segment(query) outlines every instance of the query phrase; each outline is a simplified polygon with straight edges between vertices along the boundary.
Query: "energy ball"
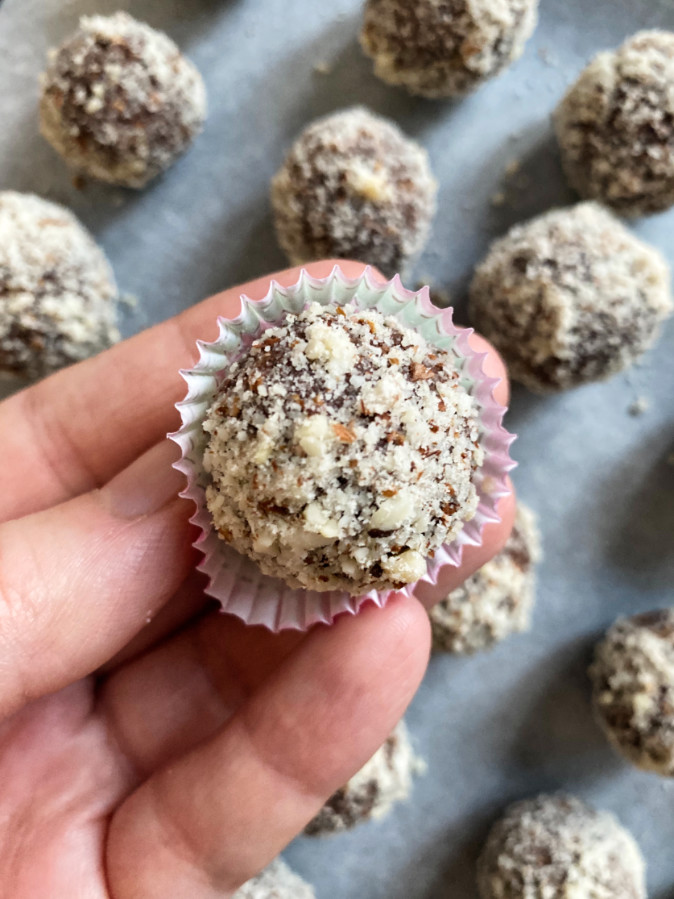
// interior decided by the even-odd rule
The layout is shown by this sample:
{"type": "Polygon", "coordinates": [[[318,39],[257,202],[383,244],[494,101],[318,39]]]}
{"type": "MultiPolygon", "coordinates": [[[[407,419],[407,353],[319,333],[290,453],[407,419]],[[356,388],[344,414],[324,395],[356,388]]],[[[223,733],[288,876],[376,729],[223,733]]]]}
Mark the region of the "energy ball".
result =
{"type": "Polygon", "coordinates": [[[81,360],[107,347],[120,337],[115,325],[117,292],[114,276],[103,252],[71,212],[61,206],[30,194],[0,191],[0,374],[28,379],[37,379],[71,363],[81,360]]]}
{"type": "Polygon", "coordinates": [[[584,203],[570,208],[553,211],[522,225],[515,226],[505,237],[495,242],[474,276],[470,296],[472,321],[504,356],[512,377],[539,393],[559,391],[604,378],[632,365],[655,341],[661,323],[672,309],[668,267],[660,254],[630,233],[618,220],[595,203],[584,203]]]}
{"type": "Polygon", "coordinates": [[[405,269],[421,252],[427,241],[436,206],[437,186],[431,172],[426,152],[414,141],[406,137],[396,125],[361,108],[352,108],[316,121],[299,136],[272,182],[271,197],[278,240],[294,266],[329,257],[356,259],[377,266],[388,278],[405,269]]]}
{"type": "Polygon", "coordinates": [[[534,514],[521,503],[518,507],[514,528],[503,550],[462,585],[429,610],[433,637],[433,650],[467,654],[488,648],[514,633],[527,631],[535,595],[535,565],[540,557],[540,539],[534,514]]]}
{"type": "Polygon", "coordinates": [[[640,850],[632,837],[611,814],[594,810],[576,798],[560,795],[544,795],[512,805],[493,828],[478,863],[478,885],[481,899],[609,899],[646,899],[645,866],[640,850]]]}
{"type": "Polygon", "coordinates": [[[305,834],[312,836],[321,836],[348,830],[368,820],[383,818],[397,802],[407,799],[411,789],[413,776],[425,770],[425,765],[415,756],[406,726],[402,720],[386,741],[364,767],[328,800],[320,812],[305,828],[305,834]]]}
{"type": "Polygon", "coordinates": [[[464,95],[501,72],[522,54],[526,42],[533,32],[537,21],[538,0],[474,0],[450,3],[439,0],[367,0],[361,39],[363,49],[374,61],[376,75],[389,84],[403,86],[411,93],[431,98],[439,98],[464,95]]]}
{"type": "Polygon", "coordinates": [[[377,311],[323,307],[313,302],[297,316],[288,315],[283,325],[266,331],[228,371],[204,422],[209,439],[203,463],[212,481],[206,490],[207,504],[221,538],[258,563],[264,574],[282,578],[291,586],[321,591],[344,590],[355,596],[417,582],[427,571],[426,557],[443,543],[451,542],[475,512],[479,501],[472,478],[483,461],[477,403],[464,388],[452,353],[431,346],[416,332],[377,311]]]}
{"type": "Polygon", "coordinates": [[[231,899],[315,899],[314,889],[300,877],[292,871],[282,859],[278,858],[265,868],[262,872],[242,886],[231,899]]]}
{"type": "Polygon", "coordinates": [[[597,199],[625,215],[641,215],[668,209],[674,202],[674,33],[662,31],[643,31],[630,38],[617,51],[600,53],[583,72],[564,98],[556,111],[555,122],[563,163],[569,182],[583,197],[597,199]]]}
{"type": "Polygon", "coordinates": [[[43,76],[40,115],[42,134],[72,168],[101,181],[133,188],[141,188],[171,165],[187,148],[202,128],[206,112],[205,88],[200,74],[168,37],[122,12],[109,16],[82,17],[78,30],[57,49],[50,51],[47,70],[43,76]]]}
{"type": "Polygon", "coordinates": [[[596,715],[609,740],[624,757],[639,768],[668,777],[674,777],[674,609],[667,609],[618,621],[597,648],[595,660],[590,672],[593,683],[593,699],[596,715]]]}

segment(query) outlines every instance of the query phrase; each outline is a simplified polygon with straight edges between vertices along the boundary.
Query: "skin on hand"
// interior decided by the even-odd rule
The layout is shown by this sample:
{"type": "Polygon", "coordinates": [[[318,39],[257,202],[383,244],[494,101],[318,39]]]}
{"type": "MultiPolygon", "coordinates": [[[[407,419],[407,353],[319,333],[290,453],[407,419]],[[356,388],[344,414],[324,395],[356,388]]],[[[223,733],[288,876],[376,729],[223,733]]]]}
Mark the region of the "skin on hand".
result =
{"type": "MultiPolygon", "coordinates": [[[[213,611],[194,567],[189,503],[177,498],[183,478],[170,466],[178,451],[163,436],[178,425],[173,405],[185,392],[177,369],[193,364],[196,340],[215,337],[217,315],[237,315],[241,291],[256,300],[267,294],[269,277],[220,294],[90,360],[59,373],[0,404],[0,647],[0,898],[31,899],[38,895],[131,899],[224,897],[269,862],[346,780],[373,754],[400,718],[423,676],[429,653],[428,616],[416,600],[394,597],[383,610],[372,607],[306,633],[273,634],[213,611]]],[[[482,547],[467,549],[462,567],[452,574],[458,584],[503,546],[512,524],[513,496],[501,501],[502,522],[487,527],[482,547]]],[[[501,378],[496,398],[507,401],[507,384],[501,359],[490,349],[489,373],[501,378]]],[[[306,266],[312,276],[326,277],[334,262],[306,266]]],[[[273,276],[284,286],[297,281],[297,268],[273,276]]],[[[347,276],[360,275],[362,264],[339,262],[347,276]]]]}

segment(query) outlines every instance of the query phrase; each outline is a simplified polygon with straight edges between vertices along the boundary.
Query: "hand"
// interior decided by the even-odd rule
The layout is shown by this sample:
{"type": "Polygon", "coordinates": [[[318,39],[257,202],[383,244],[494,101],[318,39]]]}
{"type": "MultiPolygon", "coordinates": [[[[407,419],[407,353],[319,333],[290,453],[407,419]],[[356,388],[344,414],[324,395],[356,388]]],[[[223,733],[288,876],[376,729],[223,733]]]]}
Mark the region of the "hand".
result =
{"type": "MultiPolygon", "coordinates": [[[[0,404],[0,800],[0,898],[23,899],[74,897],[126,899],[205,899],[228,896],[278,854],[323,804],[378,748],[403,713],[423,675],[429,652],[428,618],[418,601],[397,597],[382,610],[371,607],[305,634],[274,634],[213,611],[194,568],[189,503],[176,497],[183,479],[171,466],[177,449],[163,436],[178,425],[173,405],[185,392],[177,370],[194,362],[196,339],[214,336],[216,315],[236,315],[240,291],[261,299],[270,281],[266,278],[219,295],[89,361],[59,373],[0,404]]],[[[453,587],[500,549],[511,528],[514,500],[502,500],[503,523],[486,528],[484,546],[468,550],[453,587]]],[[[506,401],[507,386],[501,361],[492,351],[489,371],[503,379],[499,399],[506,401]]],[[[326,276],[332,263],[308,266],[312,275],[326,276]]],[[[295,269],[276,276],[281,283],[292,284],[299,273],[295,269]]],[[[350,276],[361,273],[361,264],[341,263],[350,276]]]]}

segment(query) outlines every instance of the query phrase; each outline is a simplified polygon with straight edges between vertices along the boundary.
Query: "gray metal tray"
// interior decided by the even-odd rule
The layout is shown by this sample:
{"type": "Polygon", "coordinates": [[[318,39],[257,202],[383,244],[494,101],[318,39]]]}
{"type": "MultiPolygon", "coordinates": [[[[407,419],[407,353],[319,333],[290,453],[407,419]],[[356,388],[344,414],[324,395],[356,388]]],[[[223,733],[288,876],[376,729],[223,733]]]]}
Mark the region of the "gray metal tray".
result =
{"type": "MultiPolygon", "coordinates": [[[[491,239],[519,220],[572,199],[560,175],[548,117],[563,90],[590,56],[642,27],[674,27],[674,4],[661,0],[542,0],[541,23],[522,60],[501,78],[457,105],[416,100],[377,82],[357,45],[360,0],[87,0],[3,0],[0,17],[0,187],[34,191],[70,205],[102,242],[114,265],[122,288],[140,299],[122,326],[128,334],[169,316],[213,292],[285,265],[273,236],[267,198],[268,181],[297,131],[313,117],[352,103],[364,103],[393,118],[428,147],[440,185],[440,207],[430,247],[417,268],[418,277],[449,288],[461,319],[467,280],[491,239]],[[72,30],[81,12],[110,12],[121,7],[170,33],[199,65],[209,88],[211,111],[207,129],[191,153],[166,176],[141,195],[94,186],[77,192],[59,161],[37,135],[36,80],[47,47],[72,30]],[[490,198],[505,189],[507,203],[494,207],[490,198]],[[508,178],[504,169],[516,158],[520,170],[508,178]],[[313,70],[325,63],[330,74],[313,70]]],[[[522,496],[539,513],[546,548],[533,631],[474,659],[435,658],[407,719],[428,767],[409,801],[386,820],[326,841],[297,840],[286,854],[293,866],[315,884],[319,899],[475,899],[474,861],[490,823],[508,801],[543,790],[564,788],[617,813],[638,839],[649,865],[649,895],[656,899],[674,896],[674,785],[631,769],[613,755],[591,718],[586,668],[594,641],[617,615],[659,607],[674,600],[674,469],[666,460],[674,450],[674,320],[642,366],[609,382],[544,400],[515,389],[508,425],[520,435],[514,451],[521,466],[515,477],[522,496]],[[631,418],[627,407],[641,395],[651,403],[644,415],[631,418]]],[[[636,229],[674,260],[674,217],[670,213],[637,223],[636,229]]]]}

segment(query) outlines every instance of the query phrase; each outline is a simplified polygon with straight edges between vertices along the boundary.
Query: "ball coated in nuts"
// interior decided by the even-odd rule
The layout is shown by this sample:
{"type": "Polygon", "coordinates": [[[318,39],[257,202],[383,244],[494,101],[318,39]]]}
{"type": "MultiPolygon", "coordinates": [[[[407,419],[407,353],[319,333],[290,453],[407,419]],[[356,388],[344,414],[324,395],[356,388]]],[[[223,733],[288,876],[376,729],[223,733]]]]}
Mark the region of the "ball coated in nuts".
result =
{"type": "Polygon", "coordinates": [[[493,827],[478,863],[478,883],[481,899],[586,899],[603,896],[613,899],[646,899],[646,893],[643,856],[633,838],[611,814],[594,810],[575,797],[560,795],[545,795],[514,804],[493,827]]]}
{"type": "Polygon", "coordinates": [[[528,629],[535,593],[535,567],[540,557],[540,538],[534,514],[520,502],[512,533],[502,551],[462,584],[429,610],[435,651],[445,651],[460,654],[468,654],[489,648],[514,633],[528,629]]]}
{"type": "Polygon", "coordinates": [[[432,176],[426,152],[395,125],[360,108],[343,111],[314,122],[298,137],[272,182],[271,194],[277,237],[293,265],[331,257],[356,259],[375,266],[388,278],[404,270],[421,252],[427,240],[436,206],[437,186],[432,176]]]}
{"type": "Polygon", "coordinates": [[[656,340],[661,322],[672,312],[668,267],[659,253],[632,234],[616,218],[595,203],[585,203],[566,209],[556,210],[511,229],[506,236],[496,241],[477,270],[470,289],[470,311],[474,323],[505,357],[511,376],[537,392],[559,391],[607,377],[632,365],[656,340]]]}
{"type": "Polygon", "coordinates": [[[412,93],[431,98],[458,96],[468,93],[499,73],[519,57],[536,24],[538,0],[464,0],[458,3],[448,3],[443,0],[367,0],[361,37],[362,48],[374,61],[376,74],[387,83],[402,86],[412,93]]]}
{"type": "Polygon", "coordinates": [[[584,198],[595,199],[628,216],[655,213],[674,205],[674,33],[663,31],[645,31],[634,35],[615,51],[599,53],[569,90],[556,111],[555,122],[564,168],[570,183],[584,198]]]}
{"type": "Polygon", "coordinates": [[[608,632],[604,640],[598,645],[591,671],[594,707],[599,722],[614,747],[635,766],[668,777],[674,777],[674,609],[666,609],[618,621],[608,632]]]}
{"type": "Polygon", "coordinates": [[[63,207],[30,194],[4,190],[0,195],[0,373],[33,379],[45,376],[64,366],[81,360],[107,347],[119,337],[116,322],[117,289],[112,271],[103,252],[73,214],[63,207]]]}
{"type": "Polygon", "coordinates": [[[76,32],[58,48],[50,52],[47,70],[43,76],[40,116],[42,134],[74,170],[103,182],[139,189],[166,169],[185,151],[202,127],[206,112],[205,88],[200,74],[168,37],[122,12],[109,16],[83,17],[76,32]]]}
{"type": "Polygon", "coordinates": [[[426,574],[428,555],[442,544],[451,542],[478,508],[477,489],[472,481],[485,456],[480,443],[479,405],[463,385],[454,354],[427,343],[418,333],[373,309],[323,307],[313,303],[297,316],[287,315],[281,326],[266,331],[227,373],[203,425],[209,437],[203,464],[211,479],[205,495],[217,532],[237,550],[257,562],[264,574],[284,579],[290,586],[322,591],[339,590],[358,596],[373,590],[401,588],[426,574]]]}

